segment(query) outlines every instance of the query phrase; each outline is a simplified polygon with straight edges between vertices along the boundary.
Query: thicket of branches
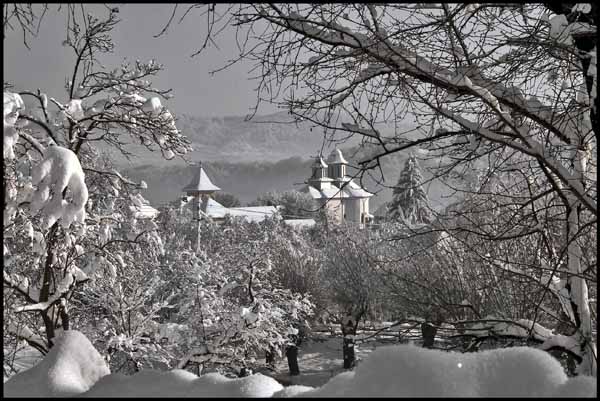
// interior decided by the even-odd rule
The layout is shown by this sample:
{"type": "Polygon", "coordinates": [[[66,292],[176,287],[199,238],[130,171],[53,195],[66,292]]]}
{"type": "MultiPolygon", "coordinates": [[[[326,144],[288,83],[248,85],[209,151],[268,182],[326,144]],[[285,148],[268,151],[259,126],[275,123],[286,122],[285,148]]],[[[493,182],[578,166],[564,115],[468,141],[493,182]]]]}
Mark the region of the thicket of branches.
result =
{"type": "MultiPolygon", "coordinates": [[[[350,135],[359,136],[371,154],[359,162],[364,174],[380,174],[379,161],[387,155],[412,148],[437,163],[432,173],[464,196],[466,206],[452,211],[458,218],[437,218],[438,226],[460,241],[471,236],[469,248],[484,249],[484,244],[494,244],[495,248],[514,251],[515,242],[536,244],[536,255],[528,262],[536,267],[524,274],[532,280],[542,281],[543,291],[537,292],[540,305],[549,295],[561,293],[560,308],[553,313],[568,316],[575,330],[570,337],[578,344],[574,353],[581,357],[580,372],[596,374],[596,351],[589,286],[595,287],[596,263],[584,255],[583,243],[589,244],[596,227],[597,205],[596,176],[596,133],[598,129],[596,86],[596,5],[492,4],[349,4],[237,5],[203,8],[210,26],[201,48],[209,46],[222,26],[236,26],[240,51],[239,59],[254,62],[259,101],[278,103],[297,118],[314,122],[324,128],[326,137],[334,142],[350,135]],[[413,121],[410,130],[402,129],[407,121],[413,121]],[[383,124],[394,127],[392,131],[380,129],[383,124]]],[[[491,267],[514,262],[490,251],[491,267]]]]}

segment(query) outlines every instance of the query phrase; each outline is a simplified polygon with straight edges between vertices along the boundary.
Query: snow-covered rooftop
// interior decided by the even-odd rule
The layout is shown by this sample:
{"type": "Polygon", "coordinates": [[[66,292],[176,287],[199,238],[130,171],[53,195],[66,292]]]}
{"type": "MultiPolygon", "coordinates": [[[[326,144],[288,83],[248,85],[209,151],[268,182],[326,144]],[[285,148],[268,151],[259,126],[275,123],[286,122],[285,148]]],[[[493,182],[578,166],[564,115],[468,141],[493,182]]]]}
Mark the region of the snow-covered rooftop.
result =
{"type": "Polygon", "coordinates": [[[227,213],[228,209],[219,203],[215,200],[209,197],[207,205],[206,212],[210,217],[215,218],[223,218],[227,213]]]}
{"type": "Polygon", "coordinates": [[[192,193],[208,193],[221,190],[220,188],[213,184],[206,174],[200,163],[195,172],[195,174],[191,182],[182,189],[183,192],[192,193]]]}
{"type": "MultiPolygon", "coordinates": [[[[274,206],[252,206],[229,208],[225,207],[215,200],[209,197],[206,209],[206,214],[214,219],[220,219],[228,215],[235,217],[242,217],[247,221],[260,222],[266,218],[278,214],[278,209],[274,206]]],[[[191,207],[193,198],[192,196],[187,196],[187,207],[191,207]]]]}
{"type": "MultiPolygon", "coordinates": [[[[362,198],[369,197],[373,196],[373,194],[365,190],[358,184],[351,179],[344,185],[343,189],[347,192],[348,196],[348,197],[355,198],[362,198]]],[[[344,179],[348,178],[349,177],[344,177],[344,179]]]]}
{"type": "Polygon", "coordinates": [[[325,187],[320,190],[310,185],[308,185],[299,191],[310,194],[315,199],[330,199],[353,198],[365,198],[372,197],[373,194],[365,190],[351,180],[341,189],[335,186],[329,188],[325,187]]]}
{"type": "Polygon", "coordinates": [[[311,227],[315,225],[316,223],[317,222],[313,219],[288,219],[283,221],[285,224],[294,227],[311,227]]]}
{"type": "Polygon", "coordinates": [[[334,186],[320,190],[310,185],[308,185],[300,190],[303,192],[310,194],[313,199],[337,199],[341,198],[348,197],[348,194],[338,188],[334,186]]]}
{"type": "Polygon", "coordinates": [[[145,218],[154,218],[159,212],[158,210],[147,204],[143,204],[145,205],[137,205],[131,206],[129,207],[132,212],[133,212],[134,216],[136,219],[145,218]]]}
{"type": "Polygon", "coordinates": [[[278,212],[277,207],[273,206],[249,206],[245,207],[227,208],[225,213],[235,217],[237,216],[242,217],[247,221],[259,222],[263,220],[268,217],[275,216],[278,212]]]}
{"type": "Polygon", "coordinates": [[[367,198],[373,196],[373,194],[368,192],[361,188],[350,188],[346,187],[345,186],[344,191],[347,195],[347,197],[352,198],[367,198]]]}

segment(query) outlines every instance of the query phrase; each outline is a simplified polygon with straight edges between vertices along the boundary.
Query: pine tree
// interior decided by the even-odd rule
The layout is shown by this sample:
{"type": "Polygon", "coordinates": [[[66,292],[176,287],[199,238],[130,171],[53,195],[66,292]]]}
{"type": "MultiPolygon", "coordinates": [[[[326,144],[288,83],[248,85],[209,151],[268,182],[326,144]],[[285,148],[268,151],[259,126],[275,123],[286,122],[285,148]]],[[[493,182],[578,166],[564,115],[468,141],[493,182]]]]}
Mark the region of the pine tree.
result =
{"type": "Polygon", "coordinates": [[[431,221],[431,217],[428,199],[422,185],[423,178],[415,156],[411,153],[401,173],[397,184],[393,191],[393,196],[388,208],[387,214],[389,219],[393,220],[397,220],[401,219],[410,224],[417,224],[428,223],[431,221]]]}

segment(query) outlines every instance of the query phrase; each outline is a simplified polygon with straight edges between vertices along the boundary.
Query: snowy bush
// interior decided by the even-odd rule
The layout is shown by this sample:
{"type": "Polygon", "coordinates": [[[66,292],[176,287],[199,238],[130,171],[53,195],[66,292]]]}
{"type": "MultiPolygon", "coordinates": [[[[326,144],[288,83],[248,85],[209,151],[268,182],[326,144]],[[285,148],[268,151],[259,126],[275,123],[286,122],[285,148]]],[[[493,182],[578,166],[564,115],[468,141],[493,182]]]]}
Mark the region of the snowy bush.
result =
{"type": "Polygon", "coordinates": [[[304,325],[313,308],[307,294],[295,293],[281,285],[273,268],[272,260],[278,249],[275,245],[284,228],[274,221],[257,224],[229,218],[224,224],[218,226],[208,223],[201,225],[202,252],[194,252],[191,248],[192,225],[183,223],[187,215],[171,211],[164,214],[165,244],[166,254],[163,260],[163,275],[180,278],[178,282],[177,306],[173,311],[172,318],[174,322],[184,322],[189,329],[188,340],[178,344],[179,350],[185,350],[187,356],[182,359],[180,366],[198,364],[206,368],[230,373],[238,371],[242,368],[259,365],[266,352],[273,352],[280,355],[290,341],[288,333],[296,327],[304,325]],[[169,231],[171,226],[177,231],[169,231]]]}

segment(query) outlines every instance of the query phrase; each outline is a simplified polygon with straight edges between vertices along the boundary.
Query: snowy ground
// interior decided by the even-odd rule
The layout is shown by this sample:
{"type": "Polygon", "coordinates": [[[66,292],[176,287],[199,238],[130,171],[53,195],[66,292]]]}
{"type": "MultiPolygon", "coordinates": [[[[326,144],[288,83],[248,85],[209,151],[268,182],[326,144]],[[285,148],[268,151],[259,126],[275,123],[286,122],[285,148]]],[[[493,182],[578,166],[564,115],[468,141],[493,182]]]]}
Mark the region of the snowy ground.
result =
{"type": "MultiPolygon", "coordinates": [[[[274,378],[285,386],[290,385],[300,385],[318,387],[324,384],[337,374],[344,372],[342,354],[342,340],[340,335],[332,336],[330,333],[323,332],[319,333],[313,333],[310,338],[303,343],[299,352],[298,357],[300,372],[300,376],[290,376],[286,358],[279,359],[276,363],[274,372],[265,371],[261,372],[274,378]]],[[[358,365],[375,349],[387,345],[394,344],[393,340],[385,341],[380,340],[378,341],[370,341],[356,346],[355,349],[358,365]]]]}
{"type": "Polygon", "coordinates": [[[287,397],[295,396],[382,397],[546,397],[550,396],[569,397],[597,397],[597,378],[587,377],[568,378],[559,362],[546,352],[528,347],[517,347],[469,353],[449,352],[425,349],[412,345],[387,345],[372,343],[358,348],[358,356],[363,359],[354,370],[339,373],[341,364],[339,338],[326,338],[308,343],[300,356],[302,374],[287,386],[261,373],[238,379],[230,379],[217,373],[209,373],[199,377],[189,372],[177,369],[166,371],[145,370],[131,376],[111,374],[103,359],[82,333],[72,330],[63,333],[47,356],[33,368],[12,377],[4,383],[3,396],[8,397],[50,397],[54,396],[113,397],[287,397]]]}

